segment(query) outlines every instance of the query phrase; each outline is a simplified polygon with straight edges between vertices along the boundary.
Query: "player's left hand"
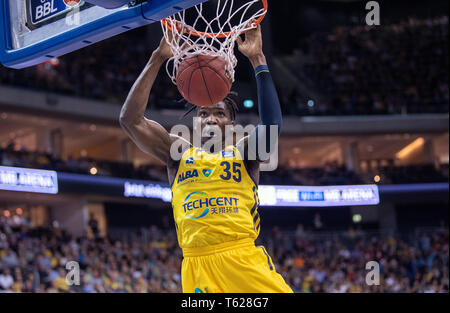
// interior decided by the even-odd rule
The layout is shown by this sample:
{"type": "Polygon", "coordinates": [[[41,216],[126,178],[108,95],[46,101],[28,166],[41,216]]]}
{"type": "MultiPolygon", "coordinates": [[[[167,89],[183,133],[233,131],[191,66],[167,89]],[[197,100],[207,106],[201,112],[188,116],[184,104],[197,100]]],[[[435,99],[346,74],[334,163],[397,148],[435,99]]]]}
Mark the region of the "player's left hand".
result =
{"type": "Polygon", "coordinates": [[[258,25],[256,28],[248,30],[245,34],[245,42],[239,35],[236,40],[238,44],[238,48],[241,53],[250,59],[258,57],[264,54],[262,49],[263,45],[262,38],[261,25],[258,25]]]}

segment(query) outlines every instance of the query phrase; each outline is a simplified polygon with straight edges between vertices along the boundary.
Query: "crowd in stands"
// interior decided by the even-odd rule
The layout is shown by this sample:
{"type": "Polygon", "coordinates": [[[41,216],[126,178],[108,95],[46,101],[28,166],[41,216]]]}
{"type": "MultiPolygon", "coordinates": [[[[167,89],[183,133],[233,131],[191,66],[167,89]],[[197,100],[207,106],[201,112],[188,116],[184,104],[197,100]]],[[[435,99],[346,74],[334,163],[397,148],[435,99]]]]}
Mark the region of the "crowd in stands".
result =
{"type": "Polygon", "coordinates": [[[97,239],[85,237],[75,238],[62,229],[56,228],[33,228],[24,223],[16,223],[11,219],[1,216],[0,221],[0,292],[80,292],[84,293],[101,292],[139,293],[144,292],[180,292],[180,285],[181,251],[177,246],[175,233],[171,232],[163,232],[159,229],[153,229],[151,243],[145,244],[138,242],[129,243],[104,239],[97,239]],[[75,284],[70,287],[66,282],[66,264],[71,261],[78,262],[81,275],[79,285],[75,284]]]}
{"type": "Polygon", "coordinates": [[[375,234],[366,234],[360,230],[351,228],[348,232],[330,235],[315,234],[305,230],[302,225],[298,225],[295,235],[289,236],[275,226],[269,239],[269,251],[273,252],[274,259],[279,262],[278,270],[286,279],[295,292],[320,292],[333,293],[364,292],[437,293],[449,293],[449,269],[448,265],[449,237],[448,229],[434,232],[416,234],[408,236],[396,235],[382,236],[375,234]],[[365,284],[367,275],[366,264],[369,260],[378,262],[380,269],[380,284],[371,286],[365,284]]]}
{"type": "MultiPolygon", "coordinates": [[[[309,87],[326,98],[325,103],[319,103],[313,108],[309,107],[297,88],[279,95],[285,115],[342,115],[375,114],[432,113],[448,112],[449,98],[448,69],[448,15],[433,19],[422,20],[411,18],[403,22],[385,25],[381,28],[361,26],[343,26],[326,33],[314,33],[299,46],[303,49],[302,57],[294,58],[289,67],[294,73],[302,73],[300,79],[308,78],[312,82],[309,87]]],[[[37,90],[42,90],[122,104],[137,77],[147,63],[151,53],[150,49],[142,39],[149,35],[144,27],[112,38],[61,57],[30,68],[19,70],[0,68],[0,84],[26,87],[37,90]],[[123,46],[127,53],[122,52],[123,46]]],[[[176,87],[162,69],[150,96],[150,104],[161,109],[183,109],[184,105],[176,87]]]]}
{"type": "MultiPolygon", "coordinates": [[[[312,34],[302,45],[305,62],[297,64],[293,61],[289,66],[293,71],[311,80],[313,87],[328,98],[326,105],[313,110],[313,114],[330,115],[347,115],[425,113],[447,113],[449,107],[448,46],[448,16],[441,16],[433,19],[422,19],[411,18],[402,22],[384,25],[380,28],[360,25],[336,27],[332,32],[312,34]]],[[[304,105],[300,107],[291,106],[295,114],[311,114],[311,110],[304,105]]],[[[285,95],[293,102],[297,97],[295,89],[291,95],[285,95]]]]}
{"type": "MultiPolygon", "coordinates": [[[[383,184],[448,182],[448,168],[440,172],[431,165],[421,165],[398,167],[393,166],[381,168],[376,174],[370,175],[359,175],[336,162],[328,162],[319,168],[294,168],[280,164],[275,171],[265,172],[260,178],[260,185],[298,185],[315,186],[363,184],[373,182],[374,175],[379,175],[383,184]]],[[[123,178],[145,180],[168,183],[167,169],[163,166],[155,165],[142,165],[136,168],[132,163],[93,159],[88,157],[74,158],[70,156],[67,160],[55,157],[48,153],[28,151],[22,147],[18,151],[15,143],[11,142],[4,148],[0,147],[0,165],[6,166],[53,170],[62,172],[123,178]],[[94,168],[96,173],[91,173],[94,168]]]]}
{"type": "MultiPolygon", "coordinates": [[[[181,292],[181,272],[182,250],[178,247],[175,231],[151,226],[148,230],[150,236],[145,240],[124,241],[118,238],[94,238],[88,235],[77,238],[58,228],[33,228],[25,221],[20,221],[0,216],[0,292],[34,292],[65,293],[70,292],[93,293],[166,293],[181,292]],[[71,261],[78,262],[80,269],[80,283],[69,286],[66,282],[66,264],[71,261]]],[[[447,293],[449,282],[449,236],[448,227],[404,237],[397,235],[366,234],[360,230],[351,229],[343,233],[325,234],[305,229],[299,224],[295,233],[283,231],[276,227],[260,239],[272,256],[277,270],[296,293],[315,293],[319,292],[336,293],[362,292],[447,293]],[[380,269],[379,285],[370,286],[366,284],[366,264],[369,260],[378,262],[380,269]]],[[[76,277],[68,275],[75,283],[76,277]]]]}

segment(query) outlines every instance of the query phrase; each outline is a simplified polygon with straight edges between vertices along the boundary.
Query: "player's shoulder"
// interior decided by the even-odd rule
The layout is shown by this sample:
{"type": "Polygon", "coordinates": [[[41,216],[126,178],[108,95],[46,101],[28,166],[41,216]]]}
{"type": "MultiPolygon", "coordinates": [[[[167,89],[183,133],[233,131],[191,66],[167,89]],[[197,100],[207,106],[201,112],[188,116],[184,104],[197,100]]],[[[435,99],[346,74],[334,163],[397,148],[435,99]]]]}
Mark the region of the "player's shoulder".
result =
{"type": "Polygon", "coordinates": [[[182,137],[178,136],[179,135],[170,134],[170,139],[171,143],[169,160],[167,164],[169,168],[172,167],[178,167],[181,161],[188,151],[192,151],[194,147],[191,143],[182,137]]]}
{"type": "Polygon", "coordinates": [[[250,136],[247,136],[243,138],[235,145],[236,148],[239,152],[243,160],[246,161],[256,160],[258,159],[255,150],[254,152],[249,143],[250,139],[250,136]]]}

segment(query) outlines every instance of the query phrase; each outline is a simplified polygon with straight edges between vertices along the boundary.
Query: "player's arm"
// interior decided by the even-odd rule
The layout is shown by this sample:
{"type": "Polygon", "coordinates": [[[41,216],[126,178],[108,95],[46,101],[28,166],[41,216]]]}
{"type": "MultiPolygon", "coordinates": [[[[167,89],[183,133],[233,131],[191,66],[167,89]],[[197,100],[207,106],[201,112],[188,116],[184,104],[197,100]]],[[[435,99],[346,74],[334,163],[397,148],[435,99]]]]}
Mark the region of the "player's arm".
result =
{"type": "Polygon", "coordinates": [[[171,143],[181,138],[169,134],[166,129],[156,122],[148,119],[144,116],[151,90],[160,69],[164,62],[172,56],[172,53],[164,38],[163,38],[159,47],[153,53],[149,61],[133,86],[122,108],[120,116],[120,123],[123,129],[142,151],[155,157],[166,164],[169,160],[171,143]]]}
{"type": "Polygon", "coordinates": [[[245,156],[248,156],[248,147],[257,149],[253,152],[256,156],[258,162],[267,161],[258,154],[260,144],[263,146],[265,141],[266,152],[273,153],[276,147],[279,134],[280,134],[282,125],[282,115],[280,103],[276,89],[272,79],[262,47],[262,40],[261,25],[257,28],[249,31],[245,34],[245,42],[239,36],[237,40],[240,52],[247,56],[253,67],[255,73],[257,84],[258,104],[260,120],[259,124],[249,137],[244,138],[238,145],[244,145],[245,156]],[[271,125],[277,126],[277,132],[271,134],[271,125]],[[277,140],[271,140],[271,137],[276,137],[277,140]],[[255,142],[256,146],[249,144],[255,142]]]}

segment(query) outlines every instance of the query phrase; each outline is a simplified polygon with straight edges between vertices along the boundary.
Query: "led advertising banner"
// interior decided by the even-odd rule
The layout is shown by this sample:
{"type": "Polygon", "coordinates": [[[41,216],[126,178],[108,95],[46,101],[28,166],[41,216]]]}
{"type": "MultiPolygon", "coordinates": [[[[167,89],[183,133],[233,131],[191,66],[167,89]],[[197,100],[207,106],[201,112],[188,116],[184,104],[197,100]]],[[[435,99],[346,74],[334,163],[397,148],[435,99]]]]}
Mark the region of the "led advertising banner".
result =
{"type": "MultiPolygon", "coordinates": [[[[286,206],[309,207],[349,206],[368,205],[376,205],[380,203],[378,187],[375,185],[342,186],[320,187],[294,186],[277,186],[264,185],[259,186],[258,193],[260,200],[260,206],[286,206]]],[[[124,196],[128,197],[147,198],[157,198],[167,202],[171,202],[171,191],[169,187],[164,187],[157,184],[140,184],[129,182],[125,182],[124,187],[124,196]]]]}
{"type": "MultiPolygon", "coordinates": [[[[0,190],[11,190],[16,191],[49,193],[53,194],[62,193],[94,194],[98,195],[133,198],[159,199],[170,204],[172,192],[168,184],[156,182],[97,176],[66,173],[58,173],[51,171],[5,167],[0,167],[0,190]]],[[[365,205],[376,205],[380,203],[379,187],[376,185],[328,186],[324,187],[320,186],[282,186],[260,185],[258,191],[261,206],[310,207],[352,206],[365,205]]]]}
{"type": "Polygon", "coordinates": [[[150,183],[152,184],[146,184],[134,182],[130,182],[126,181],[124,185],[124,196],[128,198],[130,197],[145,198],[155,198],[163,200],[165,202],[171,202],[171,189],[168,187],[162,186],[159,184],[150,183]]]}
{"type": "Polygon", "coordinates": [[[57,173],[54,171],[30,169],[0,166],[0,190],[17,191],[39,193],[54,194],[58,194],[58,182],[57,173]]]}
{"type": "Polygon", "coordinates": [[[376,205],[380,202],[378,186],[374,185],[339,186],[314,187],[302,186],[263,186],[259,186],[258,193],[261,206],[284,206],[317,207],[344,206],[376,205]]]}

